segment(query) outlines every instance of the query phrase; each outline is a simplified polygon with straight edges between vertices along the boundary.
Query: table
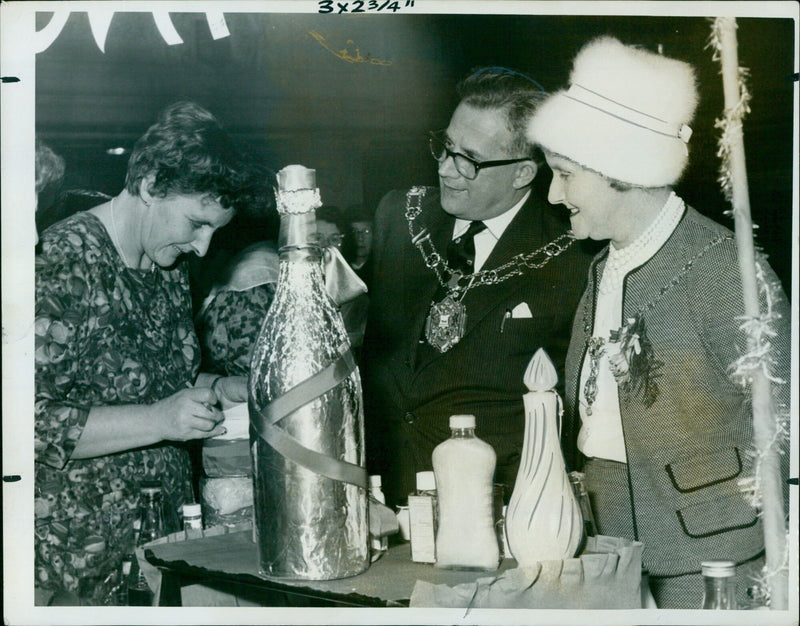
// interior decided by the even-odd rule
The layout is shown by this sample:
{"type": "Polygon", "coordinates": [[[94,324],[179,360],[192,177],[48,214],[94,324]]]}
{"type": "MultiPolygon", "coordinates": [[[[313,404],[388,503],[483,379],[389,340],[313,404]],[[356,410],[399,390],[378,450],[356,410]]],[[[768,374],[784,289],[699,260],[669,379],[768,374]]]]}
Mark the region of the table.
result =
{"type": "Polygon", "coordinates": [[[252,530],[171,543],[164,543],[147,547],[144,554],[146,559],[162,571],[162,581],[159,602],[161,606],[181,606],[181,586],[198,583],[243,597],[262,606],[354,606],[377,607],[407,606],[416,581],[423,580],[436,584],[456,585],[475,581],[479,578],[496,575],[517,565],[513,559],[504,559],[499,569],[493,572],[444,570],[429,564],[411,562],[410,544],[404,542],[393,546],[364,573],[350,578],[328,581],[290,581],[268,578],[258,573],[257,551],[252,539],[252,530]]]}

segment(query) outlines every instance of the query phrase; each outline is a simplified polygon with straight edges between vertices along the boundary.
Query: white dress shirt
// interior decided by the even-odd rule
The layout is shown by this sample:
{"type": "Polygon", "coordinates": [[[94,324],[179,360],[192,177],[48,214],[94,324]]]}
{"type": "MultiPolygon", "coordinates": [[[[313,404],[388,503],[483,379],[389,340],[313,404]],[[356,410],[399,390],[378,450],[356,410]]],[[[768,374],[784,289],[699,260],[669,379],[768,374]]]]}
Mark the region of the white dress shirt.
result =
{"type": "MultiPolygon", "coordinates": [[[[479,271],[487,260],[497,242],[513,219],[530,196],[530,189],[520,201],[507,211],[493,218],[482,220],[486,227],[486,229],[474,236],[475,252],[474,271],[479,271]]],[[[454,227],[452,240],[464,234],[472,221],[457,218],[454,227]]]]}

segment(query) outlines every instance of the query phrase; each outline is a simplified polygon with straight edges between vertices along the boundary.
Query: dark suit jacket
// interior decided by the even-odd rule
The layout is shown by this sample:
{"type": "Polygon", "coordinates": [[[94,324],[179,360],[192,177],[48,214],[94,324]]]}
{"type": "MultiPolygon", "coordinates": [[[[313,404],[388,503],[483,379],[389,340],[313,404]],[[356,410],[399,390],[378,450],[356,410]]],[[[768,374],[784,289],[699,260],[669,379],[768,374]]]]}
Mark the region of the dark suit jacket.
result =
{"type": "MultiPolygon", "coordinates": [[[[424,265],[420,252],[412,245],[405,214],[406,194],[395,190],[384,197],[378,208],[374,225],[373,270],[369,313],[361,371],[364,382],[368,470],[382,475],[387,502],[397,505],[415,488],[415,472],[431,469],[431,455],[435,446],[450,435],[448,423],[451,414],[475,414],[477,422],[476,435],[491,444],[498,455],[496,481],[507,485],[506,500],[516,477],[524,432],[523,373],[535,350],[542,346],[554,362],[563,382],[563,366],[574,313],[586,280],[591,254],[577,242],[541,269],[532,269],[498,284],[473,287],[463,299],[467,312],[466,333],[460,342],[443,355],[429,349],[418,359],[418,349],[426,317],[438,284],[434,272],[424,265]],[[530,319],[504,319],[505,314],[524,301],[533,313],[530,319]]],[[[558,210],[532,195],[500,238],[482,270],[500,266],[519,252],[532,252],[567,231],[567,224],[556,216],[558,210]]],[[[441,209],[438,190],[429,187],[415,228],[428,227],[436,249],[443,253],[452,234],[455,219],[441,209]]]]}

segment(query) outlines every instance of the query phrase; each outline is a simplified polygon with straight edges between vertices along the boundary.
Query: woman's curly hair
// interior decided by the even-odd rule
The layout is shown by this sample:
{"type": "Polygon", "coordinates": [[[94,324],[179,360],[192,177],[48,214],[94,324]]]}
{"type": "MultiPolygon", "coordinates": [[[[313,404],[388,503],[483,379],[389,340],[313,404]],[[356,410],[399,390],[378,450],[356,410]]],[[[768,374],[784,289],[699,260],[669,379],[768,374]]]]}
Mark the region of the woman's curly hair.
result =
{"type": "Polygon", "coordinates": [[[37,137],[35,141],[35,189],[37,194],[49,185],[59,182],[63,179],[65,171],[65,163],[63,157],[57,154],[47,145],[37,137]]]}
{"type": "Polygon", "coordinates": [[[172,104],[161,112],[158,119],[135,144],[128,165],[125,185],[128,193],[139,196],[141,180],[153,173],[155,179],[149,191],[154,195],[162,197],[172,194],[200,194],[212,197],[224,207],[254,215],[263,214],[274,202],[274,175],[256,160],[245,155],[212,114],[195,103],[184,101],[172,104]]]}

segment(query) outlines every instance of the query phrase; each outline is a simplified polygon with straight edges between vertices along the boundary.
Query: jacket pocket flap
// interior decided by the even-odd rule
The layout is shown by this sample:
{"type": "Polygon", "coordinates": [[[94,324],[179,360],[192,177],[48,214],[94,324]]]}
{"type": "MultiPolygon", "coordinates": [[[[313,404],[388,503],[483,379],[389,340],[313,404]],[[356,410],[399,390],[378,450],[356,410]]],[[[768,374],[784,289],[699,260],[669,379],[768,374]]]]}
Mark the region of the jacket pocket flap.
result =
{"type": "Polygon", "coordinates": [[[683,530],[686,535],[693,538],[703,538],[735,530],[747,528],[754,526],[758,519],[755,509],[750,506],[740,494],[707,501],[685,507],[676,512],[683,530]]]}
{"type": "Polygon", "coordinates": [[[681,493],[689,493],[737,478],[742,473],[742,462],[740,453],[737,447],[732,447],[704,456],[698,460],[676,461],[666,465],[665,469],[674,488],[681,493]]]}

